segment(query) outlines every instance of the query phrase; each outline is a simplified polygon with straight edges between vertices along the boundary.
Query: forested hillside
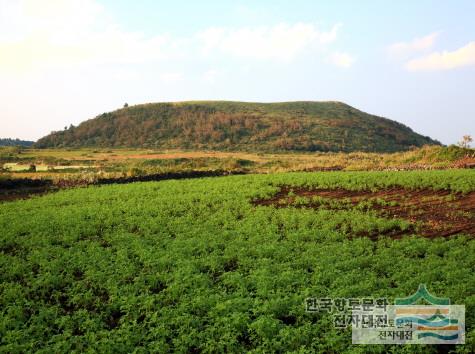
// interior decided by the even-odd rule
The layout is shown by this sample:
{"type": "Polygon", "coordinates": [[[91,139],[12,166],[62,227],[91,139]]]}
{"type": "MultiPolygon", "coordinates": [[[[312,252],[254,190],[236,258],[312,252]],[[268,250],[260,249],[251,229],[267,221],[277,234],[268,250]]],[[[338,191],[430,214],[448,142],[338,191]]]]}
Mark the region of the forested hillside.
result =
{"type": "Polygon", "coordinates": [[[0,146],[24,146],[29,147],[27,146],[31,146],[35,143],[32,141],[27,141],[18,139],[4,138],[0,138],[0,146]]]}
{"type": "Polygon", "coordinates": [[[429,138],[416,133],[406,126],[392,120],[365,113],[341,102],[298,102],[276,103],[254,103],[219,101],[199,101],[201,102],[156,103],[133,106],[106,113],[65,130],[51,133],[37,142],[36,147],[136,147],[260,151],[362,151],[389,152],[407,150],[412,147],[439,143],[429,138]]]}

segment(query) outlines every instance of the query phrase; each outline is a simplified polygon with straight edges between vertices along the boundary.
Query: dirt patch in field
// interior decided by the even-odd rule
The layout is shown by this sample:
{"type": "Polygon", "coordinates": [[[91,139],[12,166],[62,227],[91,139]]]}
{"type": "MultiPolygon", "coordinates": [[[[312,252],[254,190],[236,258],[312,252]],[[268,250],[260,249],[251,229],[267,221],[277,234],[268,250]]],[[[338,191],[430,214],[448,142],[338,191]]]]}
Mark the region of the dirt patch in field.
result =
{"type": "MultiPolygon", "coordinates": [[[[475,192],[464,194],[442,190],[436,191],[428,189],[418,190],[410,190],[402,188],[395,188],[376,191],[353,191],[342,189],[312,189],[284,186],[273,198],[254,200],[253,205],[259,205],[281,207],[301,207],[319,209],[346,209],[359,208],[363,210],[373,210],[383,217],[390,218],[404,219],[410,222],[413,227],[412,230],[423,236],[430,237],[441,236],[445,237],[461,233],[475,236],[475,192]]],[[[397,237],[409,232],[408,231],[392,232],[391,236],[397,237]]]]}
{"type": "Polygon", "coordinates": [[[454,163],[453,167],[458,168],[466,168],[475,169],[475,157],[465,157],[461,159],[454,163]]]}
{"type": "Polygon", "coordinates": [[[18,179],[7,179],[5,180],[0,180],[0,202],[5,201],[10,201],[18,199],[26,199],[31,197],[35,195],[42,195],[57,189],[52,185],[52,181],[46,180],[18,179]]]}

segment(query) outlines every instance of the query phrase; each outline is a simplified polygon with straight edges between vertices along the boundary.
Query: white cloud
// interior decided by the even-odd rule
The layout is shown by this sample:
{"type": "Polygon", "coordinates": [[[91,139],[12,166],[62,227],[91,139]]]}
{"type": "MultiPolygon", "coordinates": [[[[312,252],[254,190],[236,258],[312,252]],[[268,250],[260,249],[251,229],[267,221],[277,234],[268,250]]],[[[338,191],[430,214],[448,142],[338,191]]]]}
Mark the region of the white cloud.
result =
{"type": "Polygon", "coordinates": [[[425,71],[448,70],[472,65],[475,66],[475,42],[471,42],[466,45],[456,50],[452,51],[435,52],[423,57],[418,58],[411,60],[406,63],[406,69],[410,71],[425,71]]]}
{"type": "Polygon", "coordinates": [[[217,70],[211,69],[209,70],[208,70],[203,74],[202,78],[204,82],[212,84],[216,82],[217,76],[218,78],[219,73],[217,70]]]}
{"type": "Polygon", "coordinates": [[[120,70],[115,71],[112,76],[115,80],[124,81],[134,81],[140,78],[140,76],[136,71],[132,70],[122,69],[118,69],[120,70]]]}
{"type": "Polygon", "coordinates": [[[328,57],[328,61],[334,65],[338,67],[344,68],[348,68],[352,66],[355,60],[350,54],[343,52],[334,52],[328,57]]]}
{"type": "Polygon", "coordinates": [[[339,24],[335,25],[327,32],[318,30],[313,24],[302,23],[292,24],[282,23],[274,26],[265,26],[250,28],[231,29],[221,28],[210,28],[198,34],[197,37],[202,43],[203,53],[208,54],[215,50],[238,57],[251,58],[263,60],[275,60],[289,61],[305,49],[314,46],[321,46],[332,42],[336,39],[338,30],[342,26],[339,24]]]}
{"type": "Polygon", "coordinates": [[[165,82],[168,83],[173,83],[181,81],[185,78],[184,77],[183,73],[179,72],[168,72],[160,75],[160,79],[165,82]]]}
{"type": "Polygon", "coordinates": [[[406,42],[401,42],[395,43],[391,45],[387,48],[388,54],[392,57],[399,58],[403,58],[411,55],[418,52],[431,49],[435,43],[435,42],[438,37],[440,32],[434,32],[430,34],[423,37],[414,38],[412,41],[406,42]]]}
{"type": "Polygon", "coordinates": [[[105,16],[105,12],[102,6],[92,0],[44,0],[40,1],[34,0],[19,0],[15,1],[7,0],[0,0],[0,41],[16,41],[27,38],[33,33],[55,35],[56,37],[79,36],[88,31],[98,18],[105,16]]]}
{"type": "MultiPolygon", "coordinates": [[[[32,71],[55,70],[62,67],[68,69],[84,65],[94,66],[106,64],[138,64],[176,59],[188,60],[201,52],[214,57],[229,55],[240,58],[260,60],[273,60],[288,62],[306,50],[325,48],[336,39],[341,24],[337,24],[325,31],[318,29],[315,25],[307,23],[283,23],[272,26],[233,28],[209,28],[201,32],[185,37],[172,36],[165,33],[147,37],[140,33],[127,31],[118,26],[107,13],[106,9],[95,0],[0,0],[0,72],[31,75],[32,71]]],[[[350,66],[348,57],[334,58],[339,66],[350,66]]],[[[167,77],[165,81],[176,81],[176,77],[167,77]]],[[[120,72],[116,74],[123,79],[128,76],[120,72]]]]}
{"type": "Polygon", "coordinates": [[[15,2],[0,0],[0,66],[3,70],[21,72],[29,71],[33,69],[63,65],[121,63],[141,63],[147,61],[162,59],[177,54],[177,41],[173,41],[168,35],[161,35],[147,38],[141,34],[121,30],[108,16],[102,7],[92,0],[41,0],[22,0],[15,2]]]}

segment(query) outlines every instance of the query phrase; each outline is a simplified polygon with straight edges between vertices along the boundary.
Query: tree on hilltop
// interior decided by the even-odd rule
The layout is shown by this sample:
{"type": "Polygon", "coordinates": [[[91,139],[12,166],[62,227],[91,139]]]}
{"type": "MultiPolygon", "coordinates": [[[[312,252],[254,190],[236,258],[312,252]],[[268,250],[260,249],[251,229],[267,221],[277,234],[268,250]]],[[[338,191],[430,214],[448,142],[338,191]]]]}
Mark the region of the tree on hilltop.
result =
{"type": "Polygon", "coordinates": [[[470,148],[470,144],[473,140],[473,138],[469,135],[464,135],[461,140],[458,144],[461,148],[470,148]]]}

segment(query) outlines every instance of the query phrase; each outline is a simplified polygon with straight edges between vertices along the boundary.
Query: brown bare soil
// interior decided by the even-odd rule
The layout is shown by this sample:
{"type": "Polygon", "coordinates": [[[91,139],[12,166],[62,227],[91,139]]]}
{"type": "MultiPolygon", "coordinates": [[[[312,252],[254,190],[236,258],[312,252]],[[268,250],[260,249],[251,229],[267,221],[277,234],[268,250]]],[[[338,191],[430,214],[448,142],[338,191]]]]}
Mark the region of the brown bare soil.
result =
{"type": "Polygon", "coordinates": [[[461,159],[454,163],[454,167],[457,168],[468,168],[475,169],[475,157],[463,157],[465,158],[461,159]]]}
{"type": "Polygon", "coordinates": [[[9,179],[0,181],[0,202],[5,201],[11,201],[19,199],[26,199],[36,195],[42,195],[56,190],[51,181],[47,180],[36,180],[23,178],[21,179],[9,179]]]}
{"type": "MultiPolygon", "coordinates": [[[[281,207],[304,207],[318,209],[350,209],[360,206],[367,210],[373,210],[383,217],[409,220],[417,234],[428,237],[435,237],[440,236],[445,237],[461,233],[475,236],[475,192],[463,194],[442,190],[436,191],[427,189],[419,190],[410,190],[402,188],[395,188],[376,191],[353,191],[342,189],[311,189],[283,186],[279,192],[271,198],[255,200],[253,205],[259,205],[281,207]],[[298,197],[322,197],[318,198],[308,199],[308,203],[296,203],[298,197]]],[[[396,233],[390,236],[401,236],[396,233]]]]}
{"type": "Polygon", "coordinates": [[[0,203],[6,201],[12,201],[20,199],[28,199],[34,196],[39,196],[56,191],[57,189],[46,187],[35,187],[31,188],[22,188],[11,191],[0,190],[0,203]]]}

